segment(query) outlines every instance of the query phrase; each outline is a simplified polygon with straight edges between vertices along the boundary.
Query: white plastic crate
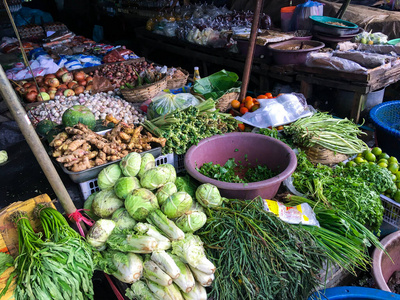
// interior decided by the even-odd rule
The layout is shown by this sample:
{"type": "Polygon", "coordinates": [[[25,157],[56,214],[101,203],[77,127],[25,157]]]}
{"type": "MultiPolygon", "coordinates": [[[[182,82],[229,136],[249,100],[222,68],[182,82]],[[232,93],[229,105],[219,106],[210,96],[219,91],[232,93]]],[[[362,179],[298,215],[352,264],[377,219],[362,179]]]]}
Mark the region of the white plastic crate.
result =
{"type": "MultiPolygon", "coordinates": [[[[85,200],[92,194],[95,192],[100,190],[97,183],[97,178],[95,178],[81,183],[79,183],[82,194],[85,200]]],[[[177,168],[174,164],[174,154],[168,154],[166,155],[162,155],[156,158],[155,157],[155,162],[156,166],[167,163],[173,165],[177,170],[177,168]]]]}
{"type": "Polygon", "coordinates": [[[399,229],[400,229],[400,204],[393,200],[383,195],[380,195],[381,201],[384,208],[383,219],[385,222],[399,229]]]}

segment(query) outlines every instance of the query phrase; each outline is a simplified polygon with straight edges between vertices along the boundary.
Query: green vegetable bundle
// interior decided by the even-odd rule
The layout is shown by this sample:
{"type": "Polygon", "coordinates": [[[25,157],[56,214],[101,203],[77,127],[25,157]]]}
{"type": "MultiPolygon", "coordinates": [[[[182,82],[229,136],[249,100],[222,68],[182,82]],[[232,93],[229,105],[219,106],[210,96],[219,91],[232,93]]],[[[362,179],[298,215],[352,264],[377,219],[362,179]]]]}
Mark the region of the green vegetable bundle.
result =
{"type": "Polygon", "coordinates": [[[159,137],[163,137],[167,139],[166,145],[163,149],[163,153],[168,153],[185,154],[188,148],[196,144],[202,139],[216,135],[236,131],[238,122],[229,114],[226,114],[215,111],[215,104],[213,100],[209,99],[196,106],[191,106],[183,110],[170,113],[152,120],[148,120],[143,123],[144,127],[153,134],[159,137]]]}
{"type": "Polygon", "coordinates": [[[199,234],[206,245],[208,257],[217,265],[215,280],[209,296],[215,299],[225,300],[248,299],[306,299],[312,290],[319,285],[318,274],[322,267],[325,256],[323,249],[317,244],[311,234],[300,226],[293,226],[282,221],[274,215],[264,210],[262,200],[259,198],[251,201],[231,200],[220,207],[209,210],[209,219],[199,234]]]}
{"type": "Polygon", "coordinates": [[[297,156],[298,160],[298,165],[296,170],[293,174],[293,184],[298,191],[306,195],[310,199],[324,203],[329,208],[334,208],[345,212],[355,220],[366,226],[371,230],[378,230],[383,220],[383,207],[380,199],[379,194],[389,188],[391,184],[389,173],[377,169],[380,168],[369,164],[360,165],[350,168],[338,167],[334,169],[327,166],[321,165],[314,167],[312,163],[308,161],[305,153],[301,153],[297,156]]]}
{"type": "MultiPolygon", "coordinates": [[[[15,271],[11,274],[10,278],[16,277],[16,287],[14,291],[14,296],[16,300],[21,299],[43,300],[52,299],[93,299],[94,294],[93,289],[92,278],[94,270],[91,247],[83,241],[79,234],[72,229],[60,213],[52,208],[40,206],[38,210],[38,216],[41,222],[46,240],[41,239],[41,234],[35,233],[25,213],[21,212],[16,212],[12,217],[13,221],[17,226],[19,242],[19,254],[14,263],[15,271]]],[[[0,294],[0,299],[6,292],[8,286],[0,294]]]]}
{"type": "Polygon", "coordinates": [[[317,145],[336,152],[350,155],[360,153],[364,150],[368,149],[368,147],[358,136],[364,134],[356,124],[346,118],[344,119],[340,119],[334,118],[326,113],[319,112],[312,116],[300,119],[288,126],[284,126],[284,132],[292,136],[293,141],[301,146],[310,147],[317,145]]]}

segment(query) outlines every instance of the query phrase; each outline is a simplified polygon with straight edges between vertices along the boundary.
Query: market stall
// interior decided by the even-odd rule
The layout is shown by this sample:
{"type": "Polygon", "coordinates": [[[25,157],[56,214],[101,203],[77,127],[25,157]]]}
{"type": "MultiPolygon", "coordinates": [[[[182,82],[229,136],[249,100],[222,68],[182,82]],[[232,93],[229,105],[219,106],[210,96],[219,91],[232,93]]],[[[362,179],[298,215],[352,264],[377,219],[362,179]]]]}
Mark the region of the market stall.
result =
{"type": "MultiPolygon", "coordinates": [[[[400,79],[397,55],[372,55],[357,42],[352,51],[326,49],[321,41],[288,40],[278,43],[267,42],[271,34],[256,36],[257,26],[253,24],[250,40],[265,42],[266,49],[277,54],[267,64],[257,57],[251,70],[252,53],[242,58],[223,49],[203,48],[190,41],[173,41],[161,36],[159,43],[183,55],[202,53],[200,58],[227,65],[206,77],[193,74],[181,66],[158,64],[127,49],[110,45],[96,45],[84,38],[73,41],[70,31],[60,35],[68,51],[76,51],[72,57],[64,57],[38,46],[29,54],[42,53],[35,58],[42,63],[43,57],[57,66],[42,73],[21,67],[6,73],[1,69],[2,94],[63,207],[56,209],[47,195],[10,205],[0,212],[1,240],[0,297],[7,295],[16,299],[97,299],[93,279],[96,271],[104,274],[118,299],[317,299],[331,293],[350,293],[350,289],[323,290],[343,283],[343,278],[369,271],[372,265],[371,249],[379,253],[382,264],[396,258],[380,239],[383,222],[400,229],[400,156],[365,142],[366,134],[358,123],[361,101],[354,101],[353,120],[317,110],[307,102],[311,84],[326,85],[350,90],[361,96],[400,79]],[[302,80],[302,92],[273,94],[260,85],[259,92],[247,91],[248,75],[266,73],[270,77],[302,80]],[[75,207],[62,181],[67,176],[68,184],[79,188],[83,205],[75,207]],[[288,64],[278,60],[283,51],[288,64]],[[338,61],[353,67],[340,69],[338,61]],[[242,79],[234,70],[246,71],[242,79]],[[294,57],[301,59],[297,64],[289,60],[294,57]]],[[[383,276],[392,289],[378,292],[377,299],[399,299],[395,271],[383,276]]],[[[0,154],[1,164],[14,154],[3,150],[0,154]]],[[[400,135],[396,123],[388,125],[393,135],[400,135]]],[[[340,19],[326,22],[343,27],[340,19]]],[[[354,37],[364,37],[357,26],[354,37]]],[[[369,292],[361,287],[351,292],[369,292]]],[[[376,37],[369,37],[373,45],[376,37]]]]}

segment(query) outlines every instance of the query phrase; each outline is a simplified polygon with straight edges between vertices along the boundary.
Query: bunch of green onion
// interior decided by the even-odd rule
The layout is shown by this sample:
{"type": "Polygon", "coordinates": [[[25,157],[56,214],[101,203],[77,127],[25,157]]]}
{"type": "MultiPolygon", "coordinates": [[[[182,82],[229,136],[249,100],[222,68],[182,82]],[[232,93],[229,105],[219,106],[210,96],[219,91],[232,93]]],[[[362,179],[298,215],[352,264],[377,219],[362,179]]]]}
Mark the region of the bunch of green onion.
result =
{"type": "MultiPolygon", "coordinates": [[[[45,239],[43,239],[41,233],[35,233],[29,221],[25,212],[18,211],[11,216],[12,220],[16,226],[18,231],[19,254],[14,263],[15,269],[11,275],[9,280],[16,276],[16,287],[14,291],[15,300],[24,299],[40,300],[55,299],[63,300],[68,299],[93,299],[94,294],[92,280],[94,269],[92,258],[92,252],[90,246],[84,242],[77,232],[72,229],[62,215],[55,209],[38,204],[37,214],[43,227],[45,239]]],[[[0,294],[0,298],[6,293],[8,286],[0,294]]]]}

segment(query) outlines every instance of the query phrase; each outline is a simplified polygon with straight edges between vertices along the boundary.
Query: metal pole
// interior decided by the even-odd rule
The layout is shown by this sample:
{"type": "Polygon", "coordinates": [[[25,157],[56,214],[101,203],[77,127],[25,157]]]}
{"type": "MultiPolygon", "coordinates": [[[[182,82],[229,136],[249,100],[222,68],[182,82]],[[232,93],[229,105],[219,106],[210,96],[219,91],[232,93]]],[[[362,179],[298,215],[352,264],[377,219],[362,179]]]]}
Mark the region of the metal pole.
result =
{"type": "Polygon", "coordinates": [[[66,213],[70,214],[76,211],[76,208],[69,195],[63,183],[49,157],[29,119],[9,81],[2,67],[0,65],[0,91],[9,109],[37,160],[49,182],[57,196],[66,213]]]}
{"type": "Polygon", "coordinates": [[[250,38],[249,41],[249,46],[244,67],[244,69],[242,79],[242,84],[240,93],[239,100],[240,101],[244,98],[247,92],[247,91],[252,64],[253,58],[253,56],[258,29],[259,19],[260,15],[263,4],[263,0],[257,0],[256,7],[254,13],[253,21],[252,25],[250,38]]]}

